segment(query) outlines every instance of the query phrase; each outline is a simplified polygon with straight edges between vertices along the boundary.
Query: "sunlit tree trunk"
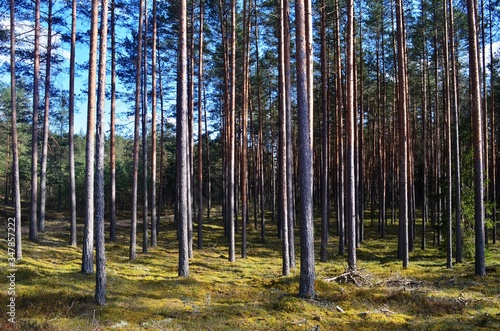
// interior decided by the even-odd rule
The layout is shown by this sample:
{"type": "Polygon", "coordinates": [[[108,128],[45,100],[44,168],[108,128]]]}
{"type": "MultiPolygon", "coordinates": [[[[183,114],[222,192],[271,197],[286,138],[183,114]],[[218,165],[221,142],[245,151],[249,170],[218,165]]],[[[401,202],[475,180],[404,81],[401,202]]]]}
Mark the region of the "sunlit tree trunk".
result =
{"type": "Polygon", "coordinates": [[[449,42],[448,19],[448,10],[453,10],[453,8],[447,8],[448,0],[443,0],[443,10],[444,54],[444,100],[446,133],[445,131],[447,147],[446,145],[447,157],[446,163],[447,191],[446,201],[447,221],[447,268],[452,268],[452,193],[453,189],[452,174],[452,147],[451,124],[451,109],[450,76],[449,51],[449,42]]]}
{"type": "Polygon", "coordinates": [[[108,21],[108,0],[101,0],[101,11],[100,38],[99,58],[98,81],[97,125],[96,130],[97,136],[96,163],[96,217],[95,221],[96,237],[96,279],[95,300],[100,305],[104,305],[106,301],[106,267],[105,244],[105,235],[104,218],[105,214],[104,167],[105,140],[104,113],[106,94],[107,37],[108,21]]]}
{"type": "Polygon", "coordinates": [[[152,18],[153,22],[152,45],[152,86],[151,84],[152,92],[152,115],[151,134],[152,144],[151,151],[151,247],[157,247],[157,127],[156,129],[157,121],[157,83],[156,79],[157,49],[157,0],[153,0],[153,7],[152,18]]]}
{"type": "Polygon", "coordinates": [[[99,0],[92,0],[91,33],[89,57],[88,92],[87,117],[86,159],[85,182],[86,191],[85,202],[85,214],[84,233],[82,255],[82,273],[87,274],[93,273],[93,257],[94,235],[94,172],[95,158],[96,100],[97,72],[98,21],[98,16],[99,0]]]}
{"type": "Polygon", "coordinates": [[[408,120],[407,113],[407,73],[405,57],[405,34],[403,10],[403,5],[402,0],[396,0],[396,7],[397,44],[398,46],[397,58],[398,70],[398,114],[399,136],[399,208],[400,256],[403,262],[403,266],[405,269],[408,265],[408,209],[409,205],[408,182],[408,128],[407,124],[408,120]]]}
{"type": "Polygon", "coordinates": [[[307,42],[308,40],[307,36],[311,33],[306,16],[312,13],[307,10],[311,8],[310,0],[295,0],[296,45],[297,92],[298,132],[298,149],[300,200],[300,224],[301,228],[300,235],[301,256],[300,275],[299,296],[303,298],[315,298],[315,293],[314,284],[315,280],[314,257],[313,200],[312,192],[313,176],[313,166],[312,157],[313,153],[312,126],[312,100],[309,100],[309,82],[312,86],[312,81],[309,81],[310,73],[308,70],[312,70],[311,61],[312,49],[309,49],[307,42]]]}
{"type": "Polygon", "coordinates": [[[70,209],[70,245],[76,247],[77,245],[77,234],[76,211],[76,200],[75,177],[75,163],[74,140],[74,121],[75,99],[75,63],[76,41],[76,0],[72,0],[71,38],[70,59],[69,103],[69,163],[70,197],[71,204],[70,209]]]}
{"type": "Polygon", "coordinates": [[[287,195],[287,199],[288,241],[290,268],[294,269],[296,268],[294,231],[295,219],[295,201],[293,158],[293,146],[292,123],[291,85],[290,50],[291,44],[290,21],[290,5],[289,0],[283,0],[284,20],[283,24],[284,32],[284,72],[285,84],[286,134],[286,159],[287,195]]]}
{"type": "Polygon", "coordinates": [[[116,241],[116,136],[116,127],[115,123],[116,117],[116,36],[115,29],[116,25],[115,14],[115,0],[111,0],[111,32],[111,91],[110,124],[110,199],[110,241],[116,241]]]}
{"type": "Polygon", "coordinates": [[[199,18],[199,44],[198,79],[198,249],[203,249],[203,240],[202,223],[203,219],[202,215],[203,209],[203,152],[202,121],[203,100],[202,99],[204,89],[203,88],[204,83],[203,80],[203,59],[204,25],[204,0],[200,0],[199,11],[200,9],[199,18]]]}
{"type": "MultiPolygon", "coordinates": [[[[30,219],[29,239],[36,242],[38,229],[37,228],[38,182],[38,128],[39,106],[39,90],[40,68],[40,0],[35,0],[35,20],[34,43],[33,59],[34,63],[33,88],[33,106],[32,129],[31,173],[31,196],[30,219]]],[[[70,125],[71,123],[71,111],[70,113],[70,125]]],[[[71,142],[70,144],[70,154],[71,152],[71,142]]]]}
{"type": "Polygon", "coordinates": [[[179,55],[178,59],[177,102],[177,129],[176,133],[177,153],[178,192],[177,199],[178,206],[176,211],[178,214],[176,217],[179,224],[179,254],[178,275],[182,277],[189,276],[188,228],[189,206],[188,202],[189,188],[189,179],[188,150],[189,146],[188,137],[189,125],[188,121],[187,78],[187,0],[181,0],[179,10],[179,34],[178,49],[179,55]]]}
{"type": "Polygon", "coordinates": [[[346,202],[347,204],[346,213],[348,252],[348,269],[355,272],[357,268],[356,261],[356,193],[355,186],[356,182],[355,175],[355,101],[356,94],[355,87],[354,48],[354,5],[353,0],[347,0],[347,42],[346,65],[346,172],[346,202]]]}
{"type": "Polygon", "coordinates": [[[248,65],[249,33],[249,24],[250,20],[248,16],[248,0],[243,0],[243,60],[242,71],[243,69],[242,104],[241,108],[242,114],[241,132],[242,136],[241,143],[240,166],[240,180],[241,204],[242,226],[242,251],[241,253],[243,258],[247,258],[247,234],[248,212],[248,152],[248,88],[248,78],[249,72],[248,65]]]}
{"type": "Polygon", "coordinates": [[[328,73],[326,35],[326,14],[325,1],[321,1],[321,86],[321,94],[322,100],[321,104],[322,110],[322,147],[321,170],[321,211],[322,215],[321,222],[321,238],[320,261],[325,263],[327,259],[328,229],[329,225],[329,184],[329,133],[328,98],[328,73]]]}
{"type": "Polygon", "coordinates": [[[45,232],[45,216],[46,210],[47,188],[47,168],[48,148],[49,124],[50,102],[51,71],[52,41],[52,20],[53,0],[48,0],[48,7],[47,30],[46,66],[44,89],[44,98],[45,102],[44,111],[43,144],[42,149],[41,172],[40,189],[40,201],[38,221],[38,232],[45,232]]]}
{"type": "Polygon", "coordinates": [[[229,62],[230,66],[230,93],[229,100],[230,102],[227,119],[228,123],[228,150],[229,164],[228,175],[229,175],[227,188],[228,192],[228,218],[229,250],[228,258],[230,262],[235,261],[235,139],[235,120],[236,114],[235,110],[236,106],[236,29],[236,0],[231,0],[231,31],[230,58],[229,62]]]}
{"type": "Polygon", "coordinates": [[[285,98],[286,100],[285,74],[284,49],[286,46],[284,43],[284,13],[283,0],[278,1],[279,19],[279,46],[278,50],[279,54],[279,127],[278,156],[278,165],[279,205],[279,213],[281,227],[280,237],[282,241],[282,275],[288,276],[290,272],[290,265],[288,233],[288,204],[287,200],[288,196],[287,183],[287,167],[286,138],[286,118],[287,112],[285,98]]]}
{"type": "MultiPolygon", "coordinates": [[[[13,188],[15,207],[15,219],[14,223],[15,239],[15,259],[19,262],[22,258],[21,227],[21,196],[20,187],[19,164],[18,138],[17,131],[16,79],[16,69],[15,65],[16,61],[15,57],[16,53],[15,18],[15,0],[10,0],[10,68],[11,98],[10,102],[11,108],[11,130],[12,140],[11,144],[13,159],[13,188]]],[[[9,244],[10,242],[10,232],[9,233],[9,244]]]]}
{"type": "Polygon", "coordinates": [[[480,80],[479,54],[477,20],[477,0],[467,0],[469,55],[470,89],[471,89],[471,106],[473,135],[474,157],[474,182],[475,224],[474,228],[475,234],[475,274],[482,276],[486,275],[485,264],[485,252],[484,248],[485,244],[484,219],[485,215],[484,204],[484,171],[483,167],[484,159],[483,132],[480,80]]]}
{"type": "Polygon", "coordinates": [[[455,258],[457,263],[462,263],[462,240],[461,221],[462,217],[461,208],[461,177],[460,154],[459,116],[459,93],[458,76],[456,55],[457,45],[455,45],[455,30],[454,19],[453,0],[449,0],[450,16],[450,38],[451,60],[451,71],[452,97],[453,129],[454,133],[453,143],[455,162],[455,224],[455,245],[456,251],[455,258]]]}
{"type": "Polygon", "coordinates": [[[135,93],[134,124],[134,134],[133,157],[133,167],[132,188],[131,217],[130,240],[129,259],[133,261],[136,257],[137,225],[137,204],[138,182],[139,156],[139,127],[141,104],[141,78],[143,42],[142,35],[143,28],[144,6],[145,5],[144,0],[141,0],[139,6],[138,38],[137,43],[137,56],[136,60],[135,93]]]}

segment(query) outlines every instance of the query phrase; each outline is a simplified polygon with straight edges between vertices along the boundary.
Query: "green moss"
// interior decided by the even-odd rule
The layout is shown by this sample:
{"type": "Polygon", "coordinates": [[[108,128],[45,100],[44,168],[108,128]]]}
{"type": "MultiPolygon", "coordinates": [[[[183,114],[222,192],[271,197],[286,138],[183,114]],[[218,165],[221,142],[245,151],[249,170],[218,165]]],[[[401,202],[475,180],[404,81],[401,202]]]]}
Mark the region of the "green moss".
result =
{"type": "MultiPolygon", "coordinates": [[[[106,243],[107,257],[107,305],[100,307],[93,302],[95,275],[80,274],[81,248],[67,246],[67,230],[54,214],[47,222],[47,232],[40,235],[39,243],[24,242],[24,259],[18,265],[16,275],[17,311],[18,327],[23,330],[257,330],[310,330],[317,327],[322,330],[441,330],[500,329],[499,264],[500,249],[490,244],[487,265],[497,267],[485,277],[474,277],[474,265],[470,262],[458,265],[450,271],[444,267],[445,257],[439,249],[417,250],[410,254],[410,267],[403,270],[400,261],[395,258],[397,243],[395,235],[396,225],[388,228],[387,239],[379,239],[375,228],[367,227],[365,241],[358,250],[358,265],[360,272],[371,285],[339,284],[329,279],[344,272],[346,263],[345,257],[336,255],[337,239],[331,237],[328,263],[317,263],[316,300],[298,299],[299,269],[292,271],[290,276],[281,276],[281,242],[270,235],[265,245],[260,242],[260,231],[248,230],[249,257],[230,263],[227,259],[227,241],[223,234],[222,220],[214,220],[204,227],[205,249],[195,250],[190,263],[190,277],[182,278],[177,277],[177,245],[174,225],[163,220],[158,247],[150,249],[148,254],[138,253],[136,261],[128,260],[128,221],[119,222],[117,243],[106,243]]],[[[1,303],[8,299],[6,292],[0,294],[1,303]]],[[[6,251],[6,241],[0,242],[0,250],[6,251]]],[[[9,330],[12,326],[1,324],[0,329],[9,330]]],[[[274,226],[270,223],[268,231],[274,231],[274,226]]]]}

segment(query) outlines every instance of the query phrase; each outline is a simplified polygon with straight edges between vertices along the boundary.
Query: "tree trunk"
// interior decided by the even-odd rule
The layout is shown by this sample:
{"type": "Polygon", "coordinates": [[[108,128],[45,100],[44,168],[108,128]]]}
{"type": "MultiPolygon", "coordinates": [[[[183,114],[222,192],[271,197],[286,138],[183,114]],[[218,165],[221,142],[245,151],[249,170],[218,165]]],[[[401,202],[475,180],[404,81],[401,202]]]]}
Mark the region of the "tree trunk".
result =
{"type": "MultiPolygon", "coordinates": [[[[34,67],[33,90],[33,107],[32,130],[31,173],[31,196],[30,223],[29,238],[32,242],[37,240],[37,215],[38,193],[38,128],[39,106],[39,89],[40,67],[40,0],[35,0],[35,20],[34,43],[34,67]]],[[[70,130],[71,128],[71,107],[70,105],[70,130]]],[[[70,154],[71,152],[71,144],[70,142],[70,154]]],[[[72,139],[71,134],[69,139],[72,139]]],[[[70,96],[72,95],[70,91],[70,96]]]]}
{"type": "Polygon", "coordinates": [[[228,189],[228,213],[229,253],[228,255],[230,263],[235,261],[235,209],[235,119],[236,115],[235,111],[236,105],[236,28],[236,0],[231,0],[231,25],[230,64],[230,101],[230,105],[228,115],[228,122],[229,144],[228,148],[229,159],[228,170],[229,174],[227,191],[228,189]]]}
{"type": "Polygon", "coordinates": [[[453,187],[452,178],[452,152],[451,117],[451,101],[450,84],[449,45],[448,22],[448,10],[452,11],[453,8],[447,8],[448,0],[443,0],[443,14],[444,50],[444,102],[446,121],[445,119],[446,130],[445,135],[447,144],[446,148],[447,152],[447,164],[446,162],[447,170],[447,193],[446,200],[447,222],[447,268],[452,268],[452,191],[453,187]]]}
{"type": "Polygon", "coordinates": [[[48,148],[49,124],[50,102],[51,68],[52,34],[52,16],[53,0],[48,0],[47,44],[46,67],[44,89],[45,87],[44,98],[45,102],[44,113],[44,120],[43,139],[41,173],[40,190],[41,188],[40,197],[40,206],[38,220],[38,231],[43,233],[45,230],[45,217],[47,193],[47,168],[48,148]]]}
{"type": "Polygon", "coordinates": [[[202,223],[203,219],[202,215],[203,209],[203,155],[202,116],[203,105],[202,100],[202,95],[204,82],[203,81],[203,45],[204,11],[204,0],[200,0],[199,27],[199,51],[198,74],[198,249],[203,249],[203,240],[202,223]]]}
{"type": "Polygon", "coordinates": [[[189,215],[188,210],[189,206],[188,202],[189,188],[189,179],[188,150],[189,146],[188,137],[189,126],[188,119],[187,80],[187,0],[181,0],[179,16],[180,21],[179,28],[179,37],[178,48],[179,56],[177,88],[177,98],[178,102],[177,115],[177,126],[178,130],[176,131],[177,153],[178,192],[177,199],[178,209],[175,211],[179,213],[176,217],[179,224],[179,257],[178,274],[181,278],[189,276],[188,245],[188,219],[189,215]]]}
{"type": "Polygon", "coordinates": [[[355,161],[355,100],[356,94],[355,87],[354,48],[354,7],[353,0],[347,0],[347,43],[346,66],[346,171],[347,169],[346,178],[346,202],[347,230],[348,252],[348,269],[354,271],[357,269],[356,262],[356,218],[355,161]]]}
{"type": "Polygon", "coordinates": [[[284,50],[286,46],[284,43],[284,22],[285,18],[284,11],[283,0],[280,0],[278,4],[280,26],[279,27],[279,100],[279,122],[278,163],[279,175],[278,179],[279,187],[279,213],[281,228],[280,238],[282,239],[282,275],[288,276],[290,272],[290,264],[288,232],[288,204],[287,200],[288,196],[287,183],[287,154],[286,149],[287,145],[286,126],[287,107],[286,100],[285,67],[284,50]]]}
{"type": "Polygon", "coordinates": [[[131,205],[131,218],[130,241],[129,259],[133,261],[136,257],[137,213],[138,174],[139,164],[139,125],[141,102],[141,78],[143,42],[142,35],[143,28],[144,6],[145,5],[144,0],[141,0],[139,6],[138,38],[137,43],[137,51],[135,84],[134,134],[133,161],[133,175],[131,205]]]}
{"type": "Polygon", "coordinates": [[[116,241],[116,136],[116,127],[115,123],[116,117],[116,36],[115,29],[116,25],[115,16],[115,0],[111,0],[111,86],[110,129],[110,241],[116,241]]]}
{"type": "Polygon", "coordinates": [[[74,119],[75,97],[75,65],[76,43],[76,0],[72,0],[71,42],[70,57],[70,64],[69,109],[69,164],[70,186],[70,199],[71,203],[70,226],[70,245],[76,247],[77,245],[77,233],[76,210],[75,166],[74,137],[74,119]]]}
{"type": "Polygon", "coordinates": [[[241,184],[240,182],[241,202],[242,226],[242,258],[247,258],[247,234],[248,212],[248,158],[247,154],[248,150],[248,93],[248,79],[249,71],[248,67],[249,31],[249,24],[250,20],[248,16],[247,0],[243,0],[243,67],[242,106],[241,110],[242,114],[241,132],[242,136],[241,142],[240,176],[241,184]]]}
{"type": "Polygon", "coordinates": [[[88,91],[87,120],[86,157],[85,184],[86,190],[85,203],[85,213],[84,234],[82,256],[82,273],[87,274],[93,273],[93,257],[94,235],[94,175],[95,153],[95,123],[96,111],[97,59],[98,31],[98,16],[99,0],[93,0],[92,3],[91,37],[90,41],[89,62],[88,91]]]}
{"type": "Polygon", "coordinates": [[[105,208],[105,198],[104,183],[105,179],[104,164],[105,141],[104,112],[106,96],[106,70],[107,60],[106,56],[107,52],[108,8],[108,0],[101,0],[101,7],[100,42],[99,56],[98,87],[97,120],[97,141],[96,160],[97,164],[96,171],[96,217],[95,221],[96,233],[96,278],[95,301],[100,305],[104,305],[106,301],[106,267],[105,244],[105,228],[104,224],[105,208]]]}
{"type": "Polygon", "coordinates": [[[328,229],[329,221],[329,205],[328,201],[329,193],[328,187],[329,179],[329,143],[329,133],[328,98],[328,74],[326,35],[326,14],[325,1],[323,0],[321,2],[321,86],[321,95],[322,101],[321,105],[322,109],[322,142],[321,175],[321,211],[322,215],[321,224],[321,238],[320,261],[325,263],[327,260],[328,229]]]}
{"type": "Polygon", "coordinates": [[[407,115],[407,73],[405,57],[405,35],[403,11],[403,5],[402,0],[396,0],[396,7],[397,40],[398,50],[397,54],[398,72],[398,114],[399,136],[399,214],[400,248],[401,258],[403,262],[403,268],[408,267],[408,209],[409,205],[408,201],[409,197],[408,192],[408,131],[407,124],[408,120],[407,115]]]}
{"type": "Polygon", "coordinates": [[[313,14],[306,10],[311,8],[310,0],[295,0],[296,44],[297,93],[298,129],[299,177],[300,192],[301,228],[300,236],[301,248],[301,255],[299,296],[302,298],[316,298],[314,286],[315,278],[314,255],[313,199],[312,194],[313,165],[312,156],[313,148],[312,131],[312,103],[308,89],[311,66],[307,66],[311,62],[312,49],[308,49],[306,34],[307,36],[312,32],[305,16],[313,14]]]}
{"type": "Polygon", "coordinates": [[[483,167],[484,157],[483,134],[482,111],[481,103],[480,74],[477,23],[477,0],[467,0],[468,24],[469,56],[470,83],[471,93],[471,106],[473,133],[474,159],[474,180],[475,224],[474,228],[475,232],[475,274],[481,276],[486,275],[485,264],[485,255],[484,210],[484,171],[483,167]]]}
{"type": "Polygon", "coordinates": [[[156,119],[157,101],[156,63],[157,59],[156,55],[157,41],[157,1],[153,0],[153,10],[152,15],[153,23],[152,46],[152,90],[152,113],[151,136],[152,143],[151,152],[151,247],[157,247],[157,207],[156,203],[157,195],[157,137],[156,119]]]}
{"type": "MultiPolygon", "coordinates": [[[[21,225],[21,194],[20,187],[19,164],[18,138],[17,133],[17,116],[16,83],[16,70],[15,65],[16,61],[15,26],[15,0],[10,0],[10,72],[11,94],[11,123],[12,145],[11,143],[13,158],[13,188],[15,207],[14,235],[15,251],[15,259],[19,262],[22,258],[21,225]]],[[[8,236],[9,244],[11,243],[11,234],[10,219],[9,221],[8,236]]],[[[9,257],[11,257],[10,252],[11,252],[9,245],[9,257]]]]}

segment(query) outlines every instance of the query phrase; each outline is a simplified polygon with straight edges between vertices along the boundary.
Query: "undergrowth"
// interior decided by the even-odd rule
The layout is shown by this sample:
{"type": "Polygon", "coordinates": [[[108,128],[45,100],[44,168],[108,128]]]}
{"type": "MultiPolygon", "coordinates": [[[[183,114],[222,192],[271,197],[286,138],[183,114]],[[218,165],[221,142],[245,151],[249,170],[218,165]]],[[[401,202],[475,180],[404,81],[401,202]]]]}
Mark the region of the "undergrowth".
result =
{"type": "MultiPolygon", "coordinates": [[[[488,246],[487,262],[488,274],[484,277],[475,277],[473,261],[455,265],[453,269],[446,269],[446,257],[438,247],[430,247],[424,251],[417,249],[410,254],[410,265],[406,270],[396,257],[397,241],[396,237],[397,225],[389,225],[386,239],[379,239],[375,228],[367,222],[366,237],[358,250],[358,272],[367,281],[359,286],[351,282],[339,283],[331,279],[346,272],[346,256],[338,256],[338,242],[332,232],[329,246],[329,260],[325,263],[316,262],[316,300],[304,300],[297,297],[299,281],[299,247],[297,247],[297,268],[287,277],[281,276],[281,244],[275,235],[275,225],[268,223],[266,244],[260,242],[260,231],[249,227],[248,258],[229,263],[227,257],[227,243],[220,218],[204,224],[204,249],[193,249],[193,257],[190,261],[190,277],[177,278],[177,244],[172,214],[163,218],[157,247],[151,247],[148,254],[138,254],[135,262],[128,259],[128,220],[124,219],[119,222],[117,242],[106,242],[107,266],[107,305],[99,306],[93,301],[95,276],[80,274],[81,248],[67,245],[69,230],[68,221],[63,214],[51,213],[47,221],[47,232],[42,234],[36,244],[27,240],[28,223],[23,222],[23,260],[16,265],[16,324],[9,323],[4,313],[0,321],[1,330],[407,330],[487,330],[500,329],[500,249],[494,245],[488,246]]],[[[4,308],[8,301],[6,233],[3,229],[0,247],[2,253],[0,302],[4,308]]],[[[1,216],[7,223],[8,210],[1,216]]],[[[83,227],[79,219],[79,235],[83,227]]]]}

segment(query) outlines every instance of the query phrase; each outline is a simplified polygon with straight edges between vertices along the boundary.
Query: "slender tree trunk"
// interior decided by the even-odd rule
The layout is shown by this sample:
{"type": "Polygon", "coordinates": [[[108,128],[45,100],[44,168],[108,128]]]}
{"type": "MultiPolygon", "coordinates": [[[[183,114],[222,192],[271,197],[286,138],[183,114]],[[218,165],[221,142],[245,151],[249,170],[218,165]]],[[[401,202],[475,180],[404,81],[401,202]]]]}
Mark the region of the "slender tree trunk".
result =
{"type": "Polygon", "coordinates": [[[106,301],[106,267],[105,244],[105,235],[104,218],[105,214],[104,167],[105,134],[104,121],[104,112],[106,96],[106,70],[107,60],[106,56],[107,50],[108,8],[108,0],[101,0],[101,7],[100,42],[99,56],[98,87],[97,120],[97,139],[96,160],[97,164],[96,179],[96,217],[95,221],[96,235],[96,279],[95,300],[100,305],[104,305],[106,301]]]}
{"type": "Polygon", "coordinates": [[[421,243],[421,250],[426,250],[426,226],[428,222],[428,159],[427,155],[428,123],[427,92],[427,61],[425,24],[426,18],[425,2],[421,1],[422,18],[423,22],[422,27],[422,37],[423,41],[422,46],[422,82],[421,80],[422,88],[421,90],[422,94],[422,101],[421,105],[422,113],[422,138],[423,170],[423,186],[422,209],[422,221],[421,230],[422,234],[421,243]]]}
{"type": "Polygon", "coordinates": [[[116,115],[116,36],[115,29],[116,25],[115,16],[115,0],[111,0],[111,55],[111,86],[110,129],[110,241],[116,241],[116,136],[116,127],[115,123],[116,115]]]}
{"type": "Polygon", "coordinates": [[[455,243],[456,251],[455,258],[457,263],[462,263],[462,256],[461,211],[461,178],[460,155],[459,115],[459,95],[458,76],[456,60],[456,51],[457,47],[455,44],[454,11],[453,0],[449,0],[450,16],[450,39],[452,80],[451,81],[453,94],[452,95],[453,103],[452,107],[453,117],[454,135],[453,144],[455,161],[455,221],[456,225],[455,238],[455,243]]]}
{"type": "MultiPolygon", "coordinates": [[[[33,99],[32,137],[31,173],[31,197],[30,220],[30,224],[29,237],[30,241],[37,241],[37,215],[38,193],[38,128],[39,106],[39,90],[40,68],[40,0],[35,0],[35,20],[34,43],[34,60],[33,99]]],[[[71,105],[70,107],[70,125],[71,123],[71,105]]],[[[70,144],[70,154],[71,152],[71,142],[70,144]]]]}
{"type": "Polygon", "coordinates": [[[353,0],[347,0],[347,43],[346,66],[346,171],[346,183],[347,193],[346,197],[347,207],[346,211],[347,221],[348,260],[348,269],[355,272],[357,268],[356,261],[356,206],[355,173],[355,100],[356,94],[355,87],[354,48],[354,5],[353,0]]]}
{"type": "Polygon", "coordinates": [[[160,103],[161,114],[160,127],[160,162],[159,185],[159,191],[158,204],[159,212],[157,213],[156,232],[157,236],[160,231],[160,225],[161,215],[163,211],[163,191],[164,191],[163,187],[164,173],[163,175],[164,167],[164,153],[165,155],[164,137],[165,115],[163,97],[162,72],[161,63],[161,57],[158,57],[159,81],[160,103]]]}
{"type": "Polygon", "coordinates": [[[256,58],[255,60],[256,64],[257,88],[257,97],[258,119],[259,123],[258,130],[258,182],[260,201],[260,213],[261,235],[261,242],[265,243],[266,240],[265,235],[265,201],[264,188],[265,184],[264,179],[265,176],[264,171],[264,157],[263,134],[263,118],[261,101],[262,99],[261,88],[262,78],[260,74],[260,63],[259,46],[258,17],[257,19],[258,10],[255,10],[255,46],[256,58]]]}
{"type": "MultiPolygon", "coordinates": [[[[16,83],[16,70],[15,66],[16,60],[15,56],[16,52],[15,23],[15,0],[10,0],[10,72],[11,94],[11,127],[12,143],[11,145],[13,157],[13,188],[15,207],[14,235],[15,251],[15,259],[19,262],[22,258],[21,225],[21,196],[20,187],[19,164],[18,138],[17,133],[17,116],[16,83]]],[[[9,229],[9,245],[11,241],[11,237],[10,226],[9,229]]]]}
{"type": "Polygon", "coordinates": [[[320,261],[325,263],[327,260],[328,229],[329,221],[329,207],[328,198],[329,192],[328,188],[329,178],[329,133],[328,98],[328,73],[326,35],[326,14],[325,1],[321,1],[321,56],[321,95],[322,101],[321,105],[322,109],[322,142],[321,175],[321,211],[322,215],[321,224],[321,238],[320,261]]]}
{"type": "Polygon", "coordinates": [[[179,28],[179,39],[178,46],[179,56],[177,88],[177,98],[178,102],[177,115],[177,126],[178,130],[176,131],[177,151],[178,194],[177,198],[178,208],[176,211],[179,213],[176,217],[179,224],[179,257],[178,274],[181,278],[189,276],[188,228],[189,206],[188,202],[189,188],[189,179],[188,150],[189,146],[188,137],[189,126],[188,119],[187,80],[187,0],[180,0],[179,17],[180,21],[179,28]]]}
{"type": "Polygon", "coordinates": [[[452,152],[451,119],[451,103],[450,82],[449,47],[448,14],[448,10],[453,10],[453,8],[447,8],[448,1],[444,0],[443,4],[444,46],[444,102],[446,121],[445,119],[446,133],[445,131],[447,146],[447,160],[446,164],[447,168],[447,193],[446,200],[447,222],[447,268],[452,268],[452,193],[453,189],[452,176],[452,152]]]}
{"type": "Polygon", "coordinates": [[[291,45],[290,20],[290,5],[289,0],[283,0],[284,20],[283,24],[284,30],[284,71],[285,79],[286,131],[286,158],[287,194],[287,208],[288,232],[290,269],[296,269],[294,228],[295,222],[295,201],[293,173],[293,146],[292,123],[291,85],[290,50],[291,45]]]}
{"type": "Polygon", "coordinates": [[[495,93],[494,88],[495,66],[491,64],[494,62],[493,43],[493,19],[492,17],[493,5],[491,0],[489,0],[489,29],[490,63],[490,90],[491,88],[490,96],[490,122],[492,135],[491,138],[491,176],[491,195],[490,200],[493,206],[492,211],[492,243],[496,245],[497,227],[497,221],[496,216],[497,208],[496,204],[497,200],[496,185],[496,161],[497,151],[496,140],[497,138],[495,124],[495,93]]]}
{"type": "Polygon", "coordinates": [[[52,35],[52,17],[53,1],[49,0],[48,3],[47,35],[46,68],[44,88],[45,88],[45,94],[44,98],[45,102],[44,113],[44,120],[43,139],[41,173],[40,190],[41,188],[40,197],[40,206],[38,220],[38,231],[43,233],[45,230],[45,215],[47,195],[47,168],[48,148],[49,124],[50,102],[51,69],[52,35]]]}
{"type": "Polygon", "coordinates": [[[97,66],[98,27],[99,0],[92,0],[91,33],[89,59],[88,94],[87,117],[86,159],[85,182],[86,191],[85,202],[85,213],[84,234],[82,254],[82,273],[87,274],[93,273],[93,257],[94,235],[94,175],[95,153],[96,106],[97,66]]]}
{"type": "Polygon", "coordinates": [[[230,263],[235,261],[235,181],[235,142],[236,92],[236,0],[231,0],[231,28],[230,61],[230,97],[229,95],[230,105],[228,115],[229,147],[228,145],[229,156],[228,173],[229,171],[228,186],[228,206],[229,246],[229,253],[228,255],[230,263]]]}
{"type": "Polygon", "coordinates": [[[301,255],[299,296],[303,298],[315,298],[315,293],[314,284],[315,280],[314,257],[313,201],[312,192],[313,167],[312,156],[313,148],[312,131],[312,101],[310,97],[308,85],[313,83],[309,79],[312,66],[309,66],[312,54],[312,49],[309,49],[306,35],[311,34],[309,23],[305,16],[313,14],[307,10],[311,8],[310,0],[295,0],[296,44],[297,89],[298,133],[299,172],[300,198],[300,204],[301,218],[300,222],[301,228],[300,236],[301,246],[301,255]]]}
{"type": "Polygon", "coordinates": [[[144,0],[144,29],[138,33],[142,33],[143,47],[143,60],[141,65],[143,66],[142,93],[142,152],[143,198],[143,232],[142,253],[148,253],[148,245],[149,247],[148,238],[149,237],[148,230],[148,157],[147,138],[148,134],[147,127],[148,99],[148,76],[147,53],[147,33],[148,27],[147,0],[144,0]]]}
{"type": "Polygon", "coordinates": [[[248,16],[247,0],[243,0],[243,78],[242,95],[242,115],[241,132],[242,136],[241,143],[240,176],[241,184],[240,182],[241,201],[242,207],[241,211],[242,217],[242,258],[247,258],[247,234],[248,212],[248,158],[247,154],[248,150],[248,77],[248,59],[249,37],[249,24],[250,20],[248,16]]]}
{"type": "Polygon", "coordinates": [[[76,41],[76,0],[72,0],[71,40],[70,59],[69,106],[69,164],[70,186],[70,199],[71,203],[70,226],[70,245],[76,247],[77,245],[77,233],[76,210],[75,166],[74,137],[74,119],[75,97],[75,63],[76,41]]]}
{"type": "Polygon", "coordinates": [[[409,198],[408,189],[408,139],[407,124],[408,120],[407,113],[407,72],[405,58],[405,35],[403,11],[403,5],[402,0],[396,0],[396,7],[397,40],[398,50],[397,54],[398,72],[398,114],[399,136],[399,191],[399,212],[400,250],[404,268],[408,267],[408,202],[409,198]]]}
{"type": "Polygon", "coordinates": [[[202,117],[203,103],[202,97],[204,81],[203,80],[203,53],[204,13],[204,0],[200,0],[199,11],[200,9],[199,24],[199,51],[198,74],[198,249],[203,249],[203,240],[202,223],[203,219],[202,215],[203,209],[203,154],[202,117]]]}
{"type": "Polygon", "coordinates": [[[336,110],[337,132],[337,163],[338,167],[337,192],[337,221],[339,240],[339,255],[343,255],[345,251],[345,209],[344,198],[345,193],[344,176],[344,154],[343,121],[343,95],[342,72],[341,64],[340,41],[340,34],[339,19],[338,15],[339,11],[338,1],[335,1],[335,25],[336,43],[335,47],[336,77],[336,110]]]}
{"type": "Polygon", "coordinates": [[[156,73],[157,55],[156,57],[157,49],[157,0],[153,0],[153,10],[152,15],[153,23],[152,46],[151,55],[152,53],[152,113],[151,136],[152,143],[151,152],[151,246],[156,248],[157,244],[157,127],[156,129],[157,123],[157,88],[156,73]]]}
{"type": "Polygon", "coordinates": [[[283,266],[281,275],[288,276],[290,272],[290,264],[288,232],[288,204],[287,200],[288,196],[287,183],[287,167],[286,138],[286,116],[287,114],[286,103],[285,70],[284,48],[287,46],[284,43],[284,22],[285,18],[284,11],[283,0],[279,0],[279,20],[280,24],[279,29],[279,92],[279,124],[278,163],[279,175],[278,179],[279,187],[279,213],[281,228],[280,227],[282,243],[282,260],[283,266]]]}
{"type": "Polygon", "coordinates": [[[131,204],[132,208],[130,236],[130,242],[129,259],[133,261],[136,257],[137,225],[137,204],[138,182],[139,156],[139,125],[141,102],[141,81],[143,41],[142,35],[143,27],[144,7],[145,5],[144,0],[141,0],[139,6],[138,38],[137,43],[137,51],[135,84],[134,135],[133,160],[132,198],[131,204]]]}
{"type": "Polygon", "coordinates": [[[485,264],[485,253],[484,248],[485,244],[484,221],[485,214],[484,207],[484,171],[483,167],[484,157],[482,111],[481,102],[479,57],[477,23],[477,0],[467,0],[468,24],[469,56],[469,64],[470,76],[472,124],[473,128],[474,162],[475,223],[475,274],[481,276],[486,275],[485,264]]]}

